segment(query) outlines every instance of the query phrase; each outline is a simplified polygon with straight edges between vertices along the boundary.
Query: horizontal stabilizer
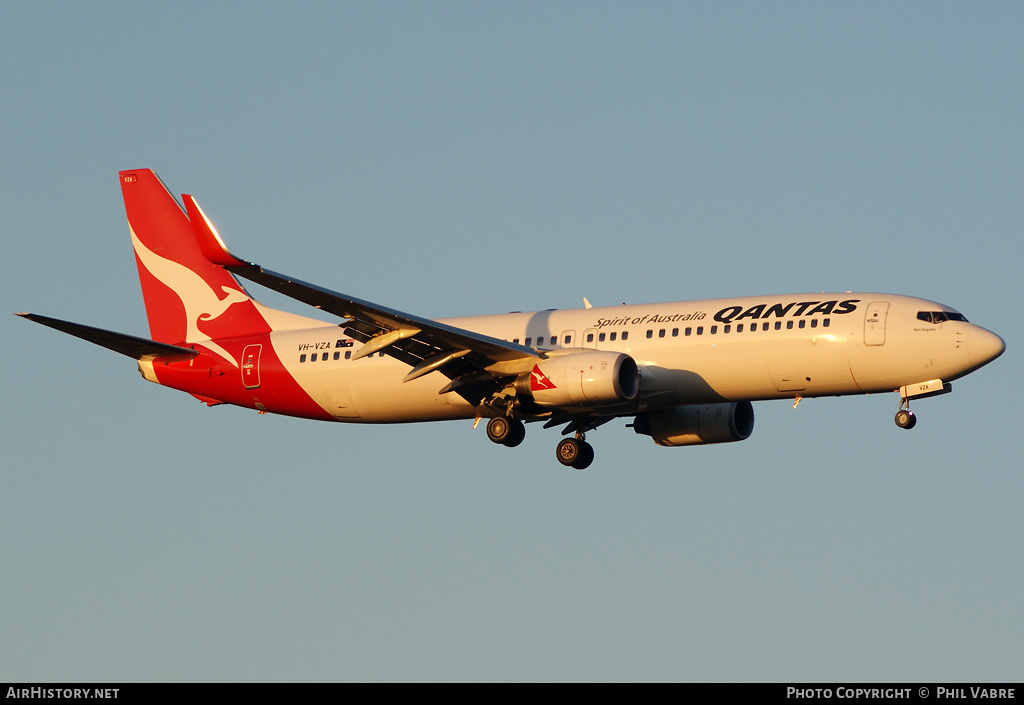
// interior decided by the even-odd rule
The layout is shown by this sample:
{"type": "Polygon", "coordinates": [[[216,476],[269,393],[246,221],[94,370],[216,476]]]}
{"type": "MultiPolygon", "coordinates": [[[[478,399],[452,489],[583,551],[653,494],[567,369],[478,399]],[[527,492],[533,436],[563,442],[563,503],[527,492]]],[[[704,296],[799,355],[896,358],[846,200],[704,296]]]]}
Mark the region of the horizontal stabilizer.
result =
{"type": "Polygon", "coordinates": [[[77,337],[138,360],[145,358],[159,358],[163,361],[173,361],[190,359],[198,355],[198,351],[187,348],[156,342],[151,340],[75,323],[29,313],[18,313],[19,316],[77,337]]]}

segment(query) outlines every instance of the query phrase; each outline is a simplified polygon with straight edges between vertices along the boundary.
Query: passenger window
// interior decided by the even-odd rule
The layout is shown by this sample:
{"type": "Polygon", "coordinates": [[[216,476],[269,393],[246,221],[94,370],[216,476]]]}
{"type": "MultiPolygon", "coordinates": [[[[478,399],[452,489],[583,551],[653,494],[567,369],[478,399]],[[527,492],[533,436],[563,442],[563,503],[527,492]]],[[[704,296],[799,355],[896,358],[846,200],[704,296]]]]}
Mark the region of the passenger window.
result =
{"type": "Polygon", "coordinates": [[[316,353],[312,353],[310,359],[313,362],[317,361],[318,357],[318,354],[316,353]]]}
{"type": "Polygon", "coordinates": [[[713,325],[715,326],[711,326],[710,330],[710,334],[715,335],[713,334],[717,334],[717,325],[713,325]]]}
{"type": "Polygon", "coordinates": [[[805,328],[806,322],[805,320],[801,319],[798,324],[798,327],[801,329],[805,328]]]}
{"type": "Polygon", "coordinates": [[[703,330],[704,330],[702,326],[698,326],[696,330],[696,333],[699,337],[699,335],[703,335],[703,330]]]}
{"type": "Polygon", "coordinates": [[[528,337],[526,338],[525,339],[525,345],[527,346],[531,346],[532,337],[528,337]]]}
{"type": "Polygon", "coordinates": [[[786,323],[786,327],[791,330],[793,327],[793,322],[792,320],[788,320],[786,323]]]}
{"type": "Polygon", "coordinates": [[[351,354],[353,353],[349,350],[348,349],[345,353],[345,359],[351,359],[351,354]]]}
{"type": "Polygon", "coordinates": [[[816,319],[812,319],[811,322],[811,328],[816,328],[818,323],[818,320],[816,319]]]}
{"type": "Polygon", "coordinates": [[[781,330],[782,325],[781,322],[782,321],[776,321],[774,325],[775,330],[781,330]]]}
{"type": "Polygon", "coordinates": [[[600,342],[604,342],[606,338],[606,334],[602,332],[601,334],[600,332],[598,338],[600,342]]]}
{"type": "Polygon", "coordinates": [[[825,327],[829,327],[830,325],[830,319],[826,318],[827,319],[823,319],[822,326],[825,327]]]}
{"type": "Polygon", "coordinates": [[[340,359],[340,352],[336,351],[333,355],[333,359],[336,361],[340,359]]]}
{"type": "Polygon", "coordinates": [[[730,333],[731,329],[731,326],[729,325],[725,325],[723,328],[723,333],[727,334],[730,333]]]}
{"type": "Polygon", "coordinates": [[[653,337],[653,330],[648,329],[646,333],[646,337],[649,339],[653,337]]]}
{"type": "Polygon", "coordinates": [[[568,345],[567,346],[571,344],[571,336],[568,335],[564,337],[564,345],[568,345]]]}
{"type": "Polygon", "coordinates": [[[678,328],[674,328],[672,331],[672,337],[678,337],[679,333],[679,329],[678,328]]]}
{"type": "Polygon", "coordinates": [[[518,345],[520,341],[520,339],[518,338],[514,338],[513,341],[513,343],[518,345]]]}
{"type": "Polygon", "coordinates": [[[304,363],[306,360],[306,354],[301,354],[299,359],[300,363],[304,363]]]}
{"type": "Polygon", "coordinates": [[[664,338],[665,336],[666,330],[664,329],[660,329],[659,332],[659,338],[664,338]]]}
{"type": "Polygon", "coordinates": [[[590,334],[587,334],[586,340],[588,343],[592,343],[594,339],[594,335],[592,333],[588,333],[590,334]]]}
{"type": "Polygon", "coordinates": [[[628,331],[623,331],[622,334],[622,340],[627,340],[628,338],[628,331]]]}
{"type": "Polygon", "coordinates": [[[737,324],[737,332],[739,333],[743,332],[744,328],[744,324],[737,324]]]}
{"type": "Polygon", "coordinates": [[[617,337],[617,333],[612,331],[609,335],[609,340],[611,341],[615,341],[617,337]]]}
{"type": "Polygon", "coordinates": [[[686,329],[685,327],[684,334],[686,336],[690,336],[692,331],[692,329],[691,327],[687,327],[686,329]]]}

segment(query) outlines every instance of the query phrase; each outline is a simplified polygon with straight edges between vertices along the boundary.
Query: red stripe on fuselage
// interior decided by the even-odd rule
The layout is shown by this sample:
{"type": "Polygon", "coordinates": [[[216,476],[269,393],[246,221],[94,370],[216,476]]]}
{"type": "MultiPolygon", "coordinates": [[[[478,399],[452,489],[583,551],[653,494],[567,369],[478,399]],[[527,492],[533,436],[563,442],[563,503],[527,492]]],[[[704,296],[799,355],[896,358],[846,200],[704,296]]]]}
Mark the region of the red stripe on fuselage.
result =
{"type": "Polygon", "coordinates": [[[216,344],[228,352],[235,361],[241,364],[244,348],[257,343],[263,346],[259,364],[260,387],[246,390],[242,376],[241,367],[232,365],[222,359],[219,354],[207,351],[201,343],[185,345],[203,351],[200,355],[189,361],[166,364],[156,362],[153,369],[160,384],[196,395],[216,399],[230,404],[274,413],[319,420],[335,420],[332,416],[316,403],[285,369],[267,334],[242,338],[217,340],[216,344]]]}

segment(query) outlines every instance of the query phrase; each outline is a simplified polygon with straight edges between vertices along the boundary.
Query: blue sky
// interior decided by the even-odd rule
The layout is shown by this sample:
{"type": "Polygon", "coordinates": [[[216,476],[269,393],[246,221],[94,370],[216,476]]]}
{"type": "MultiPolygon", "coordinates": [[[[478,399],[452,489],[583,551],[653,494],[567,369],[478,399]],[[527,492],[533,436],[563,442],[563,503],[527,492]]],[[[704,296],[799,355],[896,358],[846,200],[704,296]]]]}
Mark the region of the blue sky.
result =
{"type": "MultiPolygon", "coordinates": [[[[1018,3],[176,3],[103,3],[13,3],[0,26],[3,242],[0,364],[4,461],[0,477],[0,680],[651,680],[940,681],[1019,680],[1024,647],[1022,476],[1014,436],[1019,421],[1024,93],[1024,11],[1018,3]],[[303,279],[421,315],[442,316],[606,304],[827,290],[886,291],[920,296],[951,305],[1007,340],[1004,357],[954,385],[954,394],[915,404],[920,422],[911,433],[894,427],[897,395],[757,403],[754,436],[739,444],[664,450],[616,422],[590,435],[598,460],[585,472],[565,471],[554,461],[555,432],[531,427],[522,447],[501,449],[468,422],[386,427],[323,424],[203,406],[190,397],[143,382],[131,360],[10,316],[26,310],[141,335],[147,330],[116,171],[153,167],[173,191],[194,194],[235,252],[303,279]]],[[[259,291],[261,300],[305,314],[303,307],[259,291]]]]}

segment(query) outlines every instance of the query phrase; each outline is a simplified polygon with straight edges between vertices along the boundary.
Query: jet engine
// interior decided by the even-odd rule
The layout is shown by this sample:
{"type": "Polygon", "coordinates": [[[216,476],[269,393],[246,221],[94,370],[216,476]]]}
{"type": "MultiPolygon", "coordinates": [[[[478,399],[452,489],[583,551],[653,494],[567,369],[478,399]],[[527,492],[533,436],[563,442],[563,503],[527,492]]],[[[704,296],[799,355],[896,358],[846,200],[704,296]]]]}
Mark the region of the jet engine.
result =
{"type": "Polygon", "coordinates": [[[533,400],[537,405],[548,407],[583,406],[597,406],[619,403],[635,399],[639,390],[639,372],[635,361],[627,354],[595,350],[552,357],[536,364],[530,373],[522,375],[515,381],[515,388],[518,394],[533,400]]]}
{"type": "Polygon", "coordinates": [[[754,419],[752,404],[748,401],[702,405],[685,405],[637,414],[633,427],[636,433],[651,436],[658,445],[670,447],[731,442],[747,439],[753,431],[754,419]]]}

